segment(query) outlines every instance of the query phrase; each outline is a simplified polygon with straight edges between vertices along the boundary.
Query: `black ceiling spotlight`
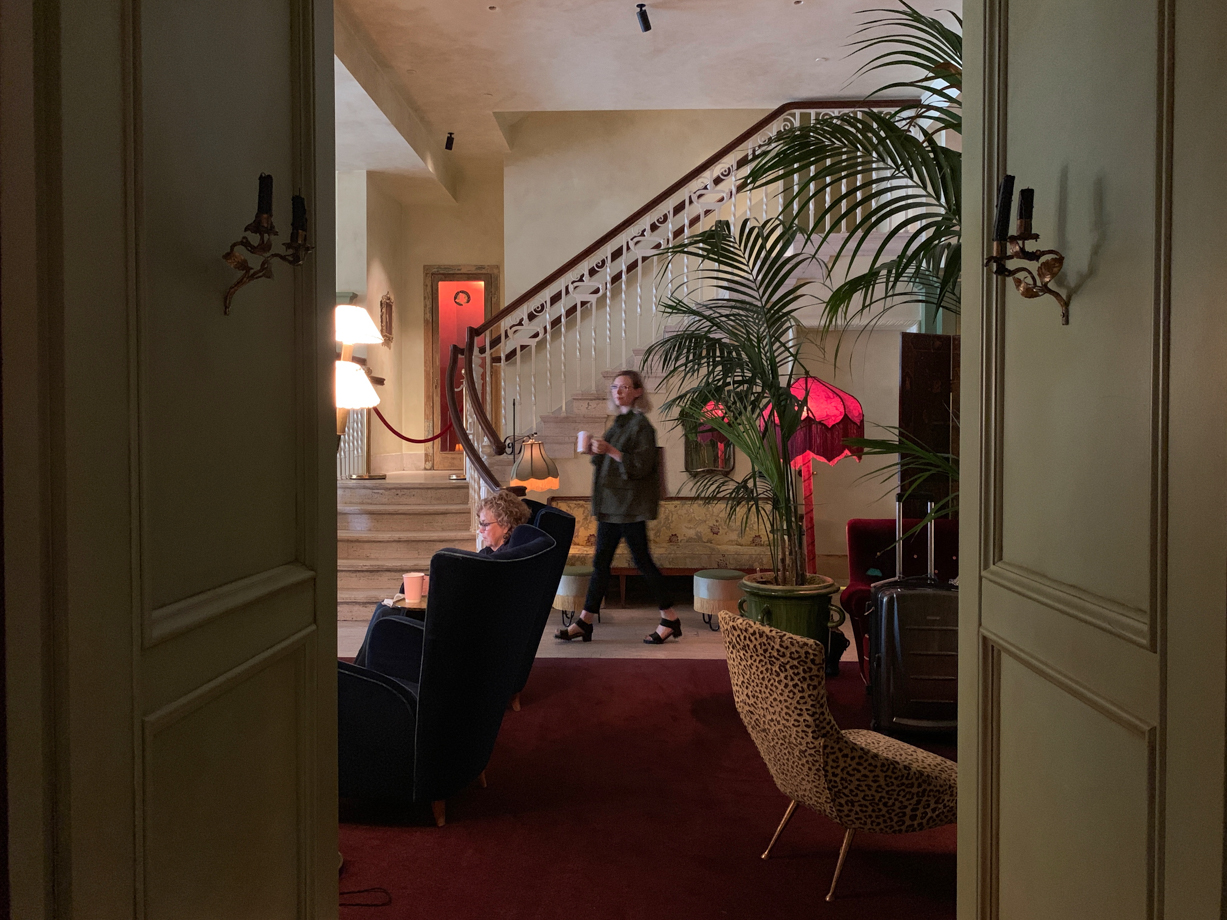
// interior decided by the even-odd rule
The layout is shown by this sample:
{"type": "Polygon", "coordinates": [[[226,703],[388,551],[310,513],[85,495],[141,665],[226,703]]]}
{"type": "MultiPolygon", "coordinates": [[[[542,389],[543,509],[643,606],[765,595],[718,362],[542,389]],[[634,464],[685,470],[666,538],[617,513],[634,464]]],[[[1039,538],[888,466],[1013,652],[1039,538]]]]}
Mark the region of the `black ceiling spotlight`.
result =
{"type": "Polygon", "coordinates": [[[638,3],[636,15],[641,32],[649,32],[652,28],[645,3],[638,3]]]}
{"type": "Polygon", "coordinates": [[[454,143],[454,132],[448,132],[445,142],[445,150],[450,151],[453,149],[454,143]]]}

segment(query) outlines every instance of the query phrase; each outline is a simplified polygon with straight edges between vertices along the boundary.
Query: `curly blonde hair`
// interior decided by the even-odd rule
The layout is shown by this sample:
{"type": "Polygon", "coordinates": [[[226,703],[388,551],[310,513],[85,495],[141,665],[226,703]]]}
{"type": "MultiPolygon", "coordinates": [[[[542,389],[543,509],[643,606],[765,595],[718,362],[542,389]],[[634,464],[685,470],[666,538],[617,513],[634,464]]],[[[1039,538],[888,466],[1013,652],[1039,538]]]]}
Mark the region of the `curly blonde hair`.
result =
{"type": "Polygon", "coordinates": [[[488,511],[501,526],[511,529],[527,522],[529,517],[529,509],[517,495],[505,488],[483,499],[479,504],[477,509],[479,516],[482,511],[488,511]]]}

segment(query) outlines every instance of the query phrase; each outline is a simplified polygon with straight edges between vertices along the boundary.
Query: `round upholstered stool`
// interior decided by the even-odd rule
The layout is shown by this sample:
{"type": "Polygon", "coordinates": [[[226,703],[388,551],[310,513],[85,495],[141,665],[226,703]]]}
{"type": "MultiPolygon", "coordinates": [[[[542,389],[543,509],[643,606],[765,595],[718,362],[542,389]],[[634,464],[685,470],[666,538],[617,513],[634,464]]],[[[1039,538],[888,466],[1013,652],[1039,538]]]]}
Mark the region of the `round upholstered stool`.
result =
{"type": "Polygon", "coordinates": [[[722,569],[709,569],[696,572],[694,576],[694,609],[701,614],[704,622],[715,632],[720,628],[714,615],[722,610],[736,611],[738,603],[743,596],[739,582],[746,576],[742,571],[722,569]]]}
{"type": "Polygon", "coordinates": [[[560,610],[564,626],[570,625],[577,611],[581,610],[585,601],[590,579],[594,571],[592,566],[583,565],[579,566],[565,566],[552,607],[560,610]]]}

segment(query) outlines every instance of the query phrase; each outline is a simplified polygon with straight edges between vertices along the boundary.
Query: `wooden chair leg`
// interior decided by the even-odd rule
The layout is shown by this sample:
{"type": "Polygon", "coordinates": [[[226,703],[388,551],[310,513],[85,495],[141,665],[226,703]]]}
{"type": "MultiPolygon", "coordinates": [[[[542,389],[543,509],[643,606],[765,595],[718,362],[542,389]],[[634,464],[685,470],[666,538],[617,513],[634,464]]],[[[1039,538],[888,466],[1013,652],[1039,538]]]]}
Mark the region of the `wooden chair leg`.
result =
{"type": "Polygon", "coordinates": [[[783,818],[778,827],[768,846],[761,856],[762,859],[767,859],[771,850],[786,826],[789,822],[797,806],[796,800],[791,800],[783,818]]]}
{"type": "Polygon", "coordinates": [[[520,693],[518,692],[514,694],[511,700],[511,706],[512,710],[518,712],[521,708],[520,697],[520,693]]]}
{"type": "Polygon", "coordinates": [[[479,785],[483,788],[487,788],[487,781],[484,769],[479,775],[478,780],[479,785]]]}
{"type": "Polygon", "coordinates": [[[432,811],[437,828],[445,825],[445,800],[437,800],[432,802],[432,811]]]}
{"type": "Polygon", "coordinates": [[[829,893],[826,897],[826,901],[830,902],[834,900],[835,889],[854,835],[854,830],[849,828],[846,831],[829,893]]]}

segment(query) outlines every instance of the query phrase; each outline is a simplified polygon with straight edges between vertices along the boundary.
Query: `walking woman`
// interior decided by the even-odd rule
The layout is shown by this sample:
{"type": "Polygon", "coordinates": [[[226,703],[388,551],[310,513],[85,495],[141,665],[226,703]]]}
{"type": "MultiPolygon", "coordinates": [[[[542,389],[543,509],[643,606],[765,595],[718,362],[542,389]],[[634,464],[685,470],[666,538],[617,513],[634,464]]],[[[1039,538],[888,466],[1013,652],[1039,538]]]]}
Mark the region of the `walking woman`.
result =
{"type": "Polygon", "coordinates": [[[611,403],[617,412],[614,422],[601,438],[591,438],[587,451],[593,458],[592,511],[597,523],[594,569],[582,612],[569,627],[556,633],[556,638],[567,641],[579,638],[586,642],[592,639],[593,625],[608,585],[612,560],[620,541],[625,538],[636,567],[647,579],[657,599],[660,610],[660,624],[644,638],[644,643],[661,645],[670,637],[681,637],[682,630],[664,579],[651,557],[647,539],[646,522],[656,518],[660,496],[656,433],[643,411],[650,407],[645,399],[643,381],[638,372],[628,370],[619,372],[610,388],[611,403]]]}

